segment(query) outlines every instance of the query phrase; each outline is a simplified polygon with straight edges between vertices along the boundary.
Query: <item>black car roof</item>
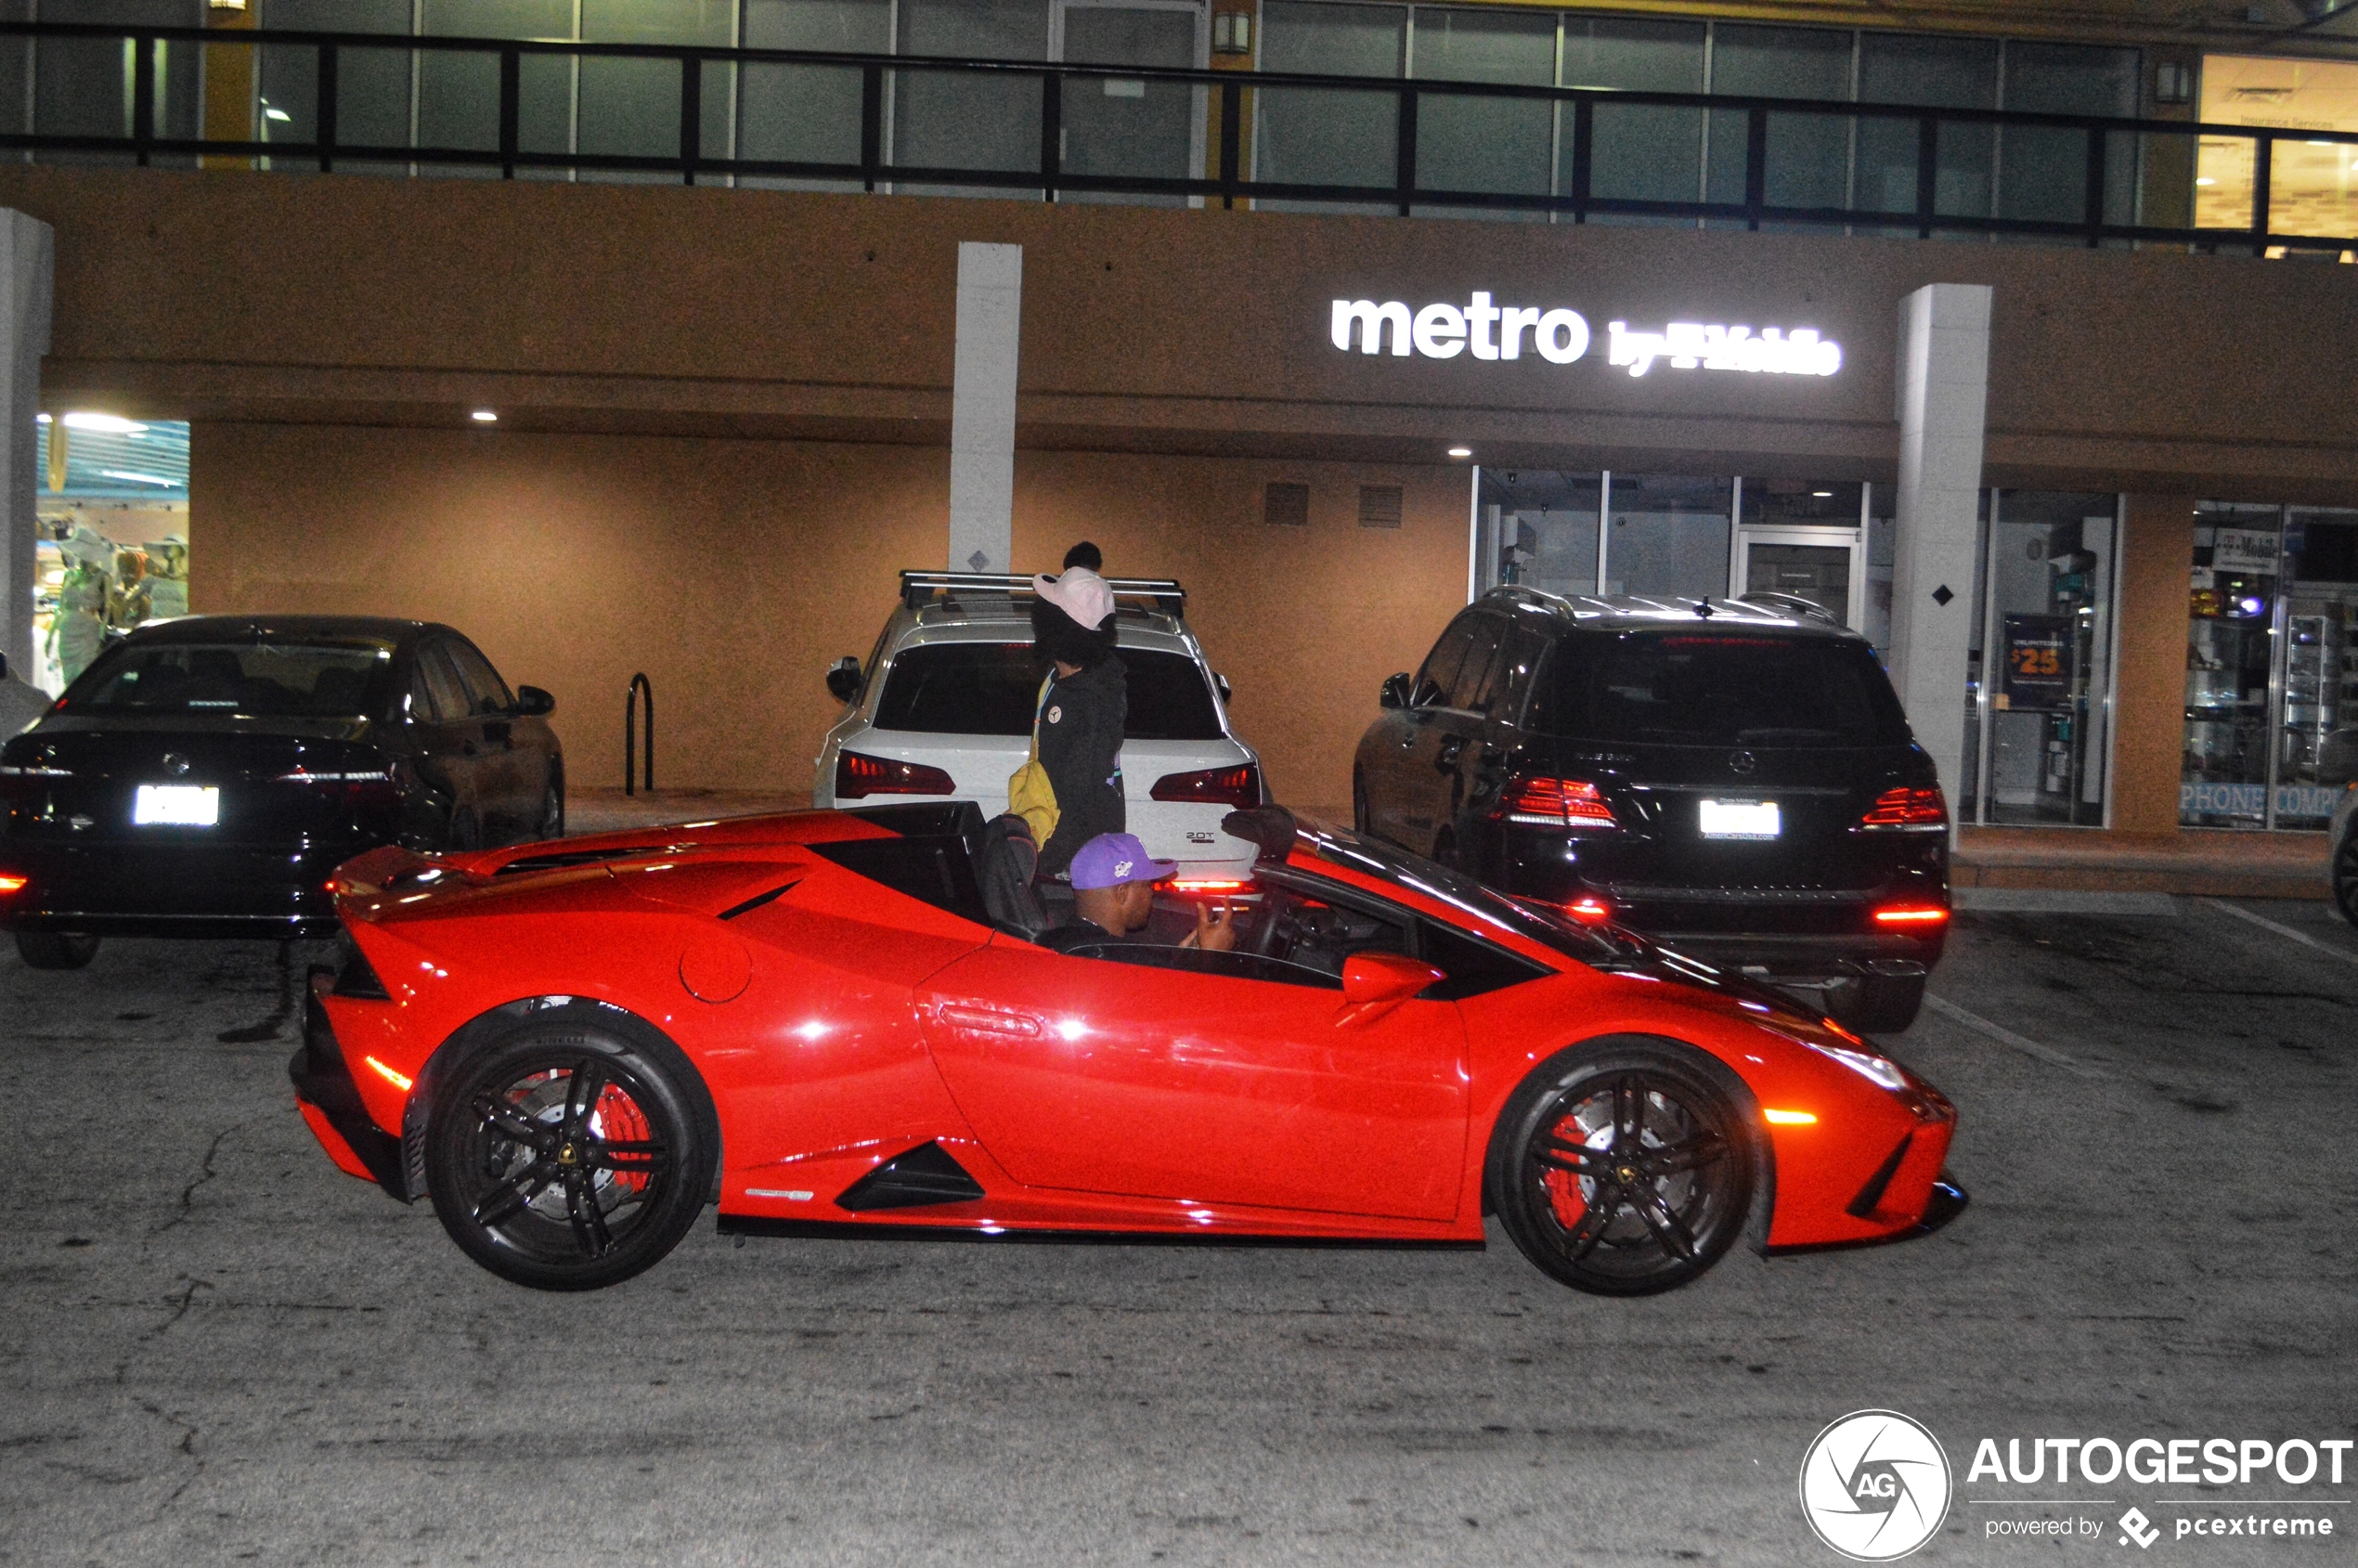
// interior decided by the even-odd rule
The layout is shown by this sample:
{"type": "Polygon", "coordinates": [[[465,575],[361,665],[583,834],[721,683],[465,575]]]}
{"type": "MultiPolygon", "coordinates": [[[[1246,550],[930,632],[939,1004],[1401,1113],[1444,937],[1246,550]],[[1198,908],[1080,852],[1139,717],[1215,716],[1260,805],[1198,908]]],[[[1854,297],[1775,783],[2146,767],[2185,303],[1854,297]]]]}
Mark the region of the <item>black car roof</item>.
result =
{"type": "Polygon", "coordinates": [[[1864,641],[1862,635],[1819,611],[1804,612],[1797,599],[1778,604],[1727,598],[1680,599],[1631,595],[1559,595],[1526,587],[1503,587],[1491,590],[1476,603],[1479,607],[1503,612],[1549,631],[1574,630],[1611,633],[1636,631],[1678,631],[1684,634],[1735,633],[1768,630],[1822,640],[1864,641]]]}
{"type": "Polygon", "coordinates": [[[397,643],[429,630],[448,630],[432,622],[380,616],[302,615],[225,615],[183,617],[137,628],[130,635],[142,642],[213,641],[227,638],[374,638],[397,643]]]}

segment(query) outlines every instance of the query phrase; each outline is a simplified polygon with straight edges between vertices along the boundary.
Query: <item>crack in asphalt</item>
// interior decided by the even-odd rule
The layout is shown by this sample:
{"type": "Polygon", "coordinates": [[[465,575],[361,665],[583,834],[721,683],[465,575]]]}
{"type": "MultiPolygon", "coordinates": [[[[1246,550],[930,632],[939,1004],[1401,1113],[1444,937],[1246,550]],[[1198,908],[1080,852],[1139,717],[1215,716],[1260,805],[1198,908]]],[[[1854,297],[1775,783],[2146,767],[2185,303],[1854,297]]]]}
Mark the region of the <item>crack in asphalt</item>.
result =
{"type": "Polygon", "coordinates": [[[191,1215],[196,1190],[213,1181],[216,1174],[214,1162],[223,1144],[227,1137],[250,1125],[250,1121],[239,1121],[215,1134],[201,1160],[199,1173],[183,1186],[177,1210],[157,1226],[151,1234],[160,1235],[174,1228],[191,1215]]]}
{"type": "Polygon", "coordinates": [[[211,1281],[182,1275],[187,1287],[175,1297],[165,1298],[172,1309],[167,1319],[146,1337],[152,1339],[165,1334],[184,1317],[193,1305],[195,1296],[198,1289],[212,1290],[215,1288],[211,1281]]]}

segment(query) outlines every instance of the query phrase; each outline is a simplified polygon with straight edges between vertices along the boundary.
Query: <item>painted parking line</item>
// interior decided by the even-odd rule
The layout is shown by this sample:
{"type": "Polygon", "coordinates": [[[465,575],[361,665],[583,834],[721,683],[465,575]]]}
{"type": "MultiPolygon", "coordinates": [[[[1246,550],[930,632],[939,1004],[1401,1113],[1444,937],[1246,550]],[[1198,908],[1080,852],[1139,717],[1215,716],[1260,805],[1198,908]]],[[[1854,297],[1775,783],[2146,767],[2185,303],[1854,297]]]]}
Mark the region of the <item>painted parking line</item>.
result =
{"type": "Polygon", "coordinates": [[[2358,966],[2358,953],[2322,941],[2297,929],[2231,903],[2217,900],[2207,900],[2209,906],[2281,937],[2346,963],[2358,966]]]}
{"type": "Polygon", "coordinates": [[[1924,1004],[1945,1018],[2049,1065],[2089,1081],[2109,1081],[2111,1075],[2079,1059],[2011,1030],[1937,995],[1926,994],[1924,1004]]]}

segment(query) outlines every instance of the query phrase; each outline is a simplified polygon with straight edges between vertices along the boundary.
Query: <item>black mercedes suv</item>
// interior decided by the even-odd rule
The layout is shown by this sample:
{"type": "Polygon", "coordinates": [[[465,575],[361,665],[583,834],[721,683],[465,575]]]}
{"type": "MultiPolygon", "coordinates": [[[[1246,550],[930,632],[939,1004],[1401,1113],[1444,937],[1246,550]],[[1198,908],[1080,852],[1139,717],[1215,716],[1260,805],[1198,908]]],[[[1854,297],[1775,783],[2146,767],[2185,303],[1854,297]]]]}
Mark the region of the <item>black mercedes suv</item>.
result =
{"type": "Polygon", "coordinates": [[[1522,587],[1495,590],[1452,620],[1417,673],[1385,680],[1380,715],[1359,742],[1353,775],[1357,828],[1590,923],[1613,922],[1807,1000],[1851,1029],[1896,1030],[1913,1021],[1949,924],[1948,811],[1936,777],[1869,642],[1803,602],[1559,597],[1522,587]]]}

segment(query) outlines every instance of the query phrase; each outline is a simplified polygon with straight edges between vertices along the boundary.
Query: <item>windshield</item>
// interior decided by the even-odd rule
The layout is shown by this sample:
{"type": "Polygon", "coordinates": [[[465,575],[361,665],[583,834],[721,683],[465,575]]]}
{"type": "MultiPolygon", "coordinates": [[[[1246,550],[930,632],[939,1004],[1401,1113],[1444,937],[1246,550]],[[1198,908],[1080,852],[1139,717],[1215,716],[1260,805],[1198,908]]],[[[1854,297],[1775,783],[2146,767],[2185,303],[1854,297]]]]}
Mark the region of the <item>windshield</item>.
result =
{"type": "MultiPolygon", "coordinates": [[[[874,719],[877,729],[932,733],[1028,736],[1032,731],[1035,699],[1047,667],[1029,642],[936,642],[905,648],[893,661],[874,719]]],[[[1118,655],[1125,669],[1127,697],[1126,738],[1135,740],[1215,740],[1223,736],[1218,710],[1205,677],[1192,658],[1173,652],[1123,648],[1118,655]]]]}
{"type": "Polygon", "coordinates": [[[72,710],[183,714],[212,713],[313,718],[356,718],[381,706],[372,688],[380,672],[390,668],[392,644],[371,640],[326,643],[249,642],[235,643],[151,643],[120,648],[78,680],[67,698],[72,710]]]}
{"type": "Polygon", "coordinates": [[[1631,632],[1611,637],[1574,633],[1558,640],[1536,688],[1528,724],[1535,732],[1587,740],[1638,744],[1816,748],[1907,745],[1911,737],[1902,710],[1870,647],[1862,641],[1768,635],[1631,632]]]}
{"type": "Polygon", "coordinates": [[[1303,823],[1301,831],[1311,838],[1321,859],[1348,865],[1392,884],[1443,900],[1480,921],[1497,926],[1587,965],[1626,959],[1644,950],[1604,929],[1588,927],[1550,913],[1544,905],[1521,903],[1440,864],[1340,830],[1303,823]]]}

